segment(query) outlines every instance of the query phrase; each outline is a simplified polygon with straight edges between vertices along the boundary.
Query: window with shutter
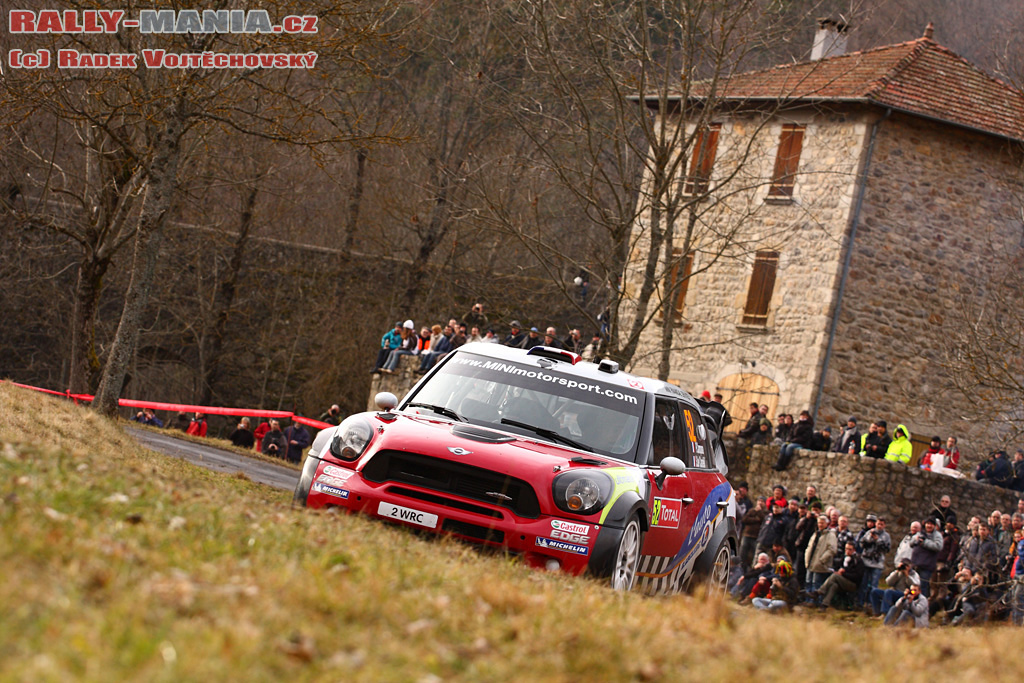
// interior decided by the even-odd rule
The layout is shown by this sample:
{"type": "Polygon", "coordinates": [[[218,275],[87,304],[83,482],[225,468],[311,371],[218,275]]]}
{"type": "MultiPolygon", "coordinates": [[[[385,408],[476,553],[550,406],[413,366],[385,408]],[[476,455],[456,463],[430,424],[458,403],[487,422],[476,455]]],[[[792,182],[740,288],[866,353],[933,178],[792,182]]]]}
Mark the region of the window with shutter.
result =
{"type": "Polygon", "coordinates": [[[675,320],[681,319],[685,304],[685,300],[688,289],[689,280],[692,272],[693,258],[693,252],[687,253],[684,258],[681,249],[673,249],[673,263],[666,281],[666,298],[671,294],[672,315],[675,320]]]}
{"type": "Polygon", "coordinates": [[[759,326],[765,326],[767,322],[770,302],[773,292],[779,260],[779,252],[773,251],[758,251],[755,258],[754,267],[742,320],[742,325],[759,326]]]}
{"type": "Polygon", "coordinates": [[[802,140],[806,126],[791,124],[783,125],[769,193],[770,197],[792,197],[802,148],[802,140]]]}
{"type": "Polygon", "coordinates": [[[703,194],[707,192],[717,149],[718,140],[721,124],[711,124],[698,131],[692,143],[692,154],[687,175],[684,184],[684,194],[691,196],[703,194]]]}

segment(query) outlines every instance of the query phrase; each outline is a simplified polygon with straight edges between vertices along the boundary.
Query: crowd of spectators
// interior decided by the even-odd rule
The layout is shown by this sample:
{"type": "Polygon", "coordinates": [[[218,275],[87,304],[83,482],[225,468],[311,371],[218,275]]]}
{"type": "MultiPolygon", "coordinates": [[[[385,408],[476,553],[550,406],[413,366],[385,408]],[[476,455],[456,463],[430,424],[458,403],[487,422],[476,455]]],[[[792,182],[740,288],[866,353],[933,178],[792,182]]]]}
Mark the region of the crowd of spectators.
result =
{"type": "Polygon", "coordinates": [[[888,533],[886,520],[868,513],[862,528],[854,530],[841,510],[820,500],[815,486],[807,485],[804,496],[787,498],[787,489],[781,485],[752,501],[746,483],[737,485],[737,516],[741,540],[730,583],[730,593],[738,600],[769,611],[787,610],[795,606],[860,609],[892,625],[910,623],[917,627],[928,626],[931,620],[955,625],[1010,618],[1019,626],[1024,622],[1024,580],[1017,580],[1024,568],[1024,498],[1013,513],[994,510],[987,519],[971,518],[963,531],[947,494],[922,519],[911,522],[898,543],[888,533]],[[893,569],[882,578],[889,559],[893,569]]]}
{"type": "Polygon", "coordinates": [[[482,303],[477,303],[459,320],[452,318],[444,325],[438,324],[421,328],[417,335],[413,320],[397,321],[392,328],[382,336],[376,361],[371,374],[395,374],[400,358],[405,355],[418,356],[420,360],[417,374],[426,374],[441,358],[468,342],[485,342],[526,349],[541,345],[568,350],[581,355],[584,359],[591,360],[599,356],[602,348],[603,338],[600,332],[594,332],[589,341],[584,338],[579,329],[573,329],[564,337],[560,337],[555,327],[549,326],[542,330],[535,326],[526,329],[517,319],[509,322],[509,332],[501,336],[490,323],[482,303]]]}

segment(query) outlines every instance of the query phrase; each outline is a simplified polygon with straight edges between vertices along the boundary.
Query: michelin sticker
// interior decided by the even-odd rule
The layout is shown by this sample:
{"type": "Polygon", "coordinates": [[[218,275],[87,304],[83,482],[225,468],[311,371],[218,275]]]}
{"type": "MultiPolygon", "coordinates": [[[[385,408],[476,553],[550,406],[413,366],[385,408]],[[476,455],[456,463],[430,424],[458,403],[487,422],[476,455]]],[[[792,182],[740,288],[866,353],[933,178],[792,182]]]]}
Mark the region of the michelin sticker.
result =
{"type": "Polygon", "coordinates": [[[321,493],[343,499],[349,499],[349,491],[347,490],[324,484],[318,481],[313,483],[312,490],[316,492],[321,493]]]}
{"type": "Polygon", "coordinates": [[[542,548],[558,550],[564,552],[572,553],[586,556],[589,552],[589,547],[566,542],[552,538],[536,537],[536,545],[542,548]]]}

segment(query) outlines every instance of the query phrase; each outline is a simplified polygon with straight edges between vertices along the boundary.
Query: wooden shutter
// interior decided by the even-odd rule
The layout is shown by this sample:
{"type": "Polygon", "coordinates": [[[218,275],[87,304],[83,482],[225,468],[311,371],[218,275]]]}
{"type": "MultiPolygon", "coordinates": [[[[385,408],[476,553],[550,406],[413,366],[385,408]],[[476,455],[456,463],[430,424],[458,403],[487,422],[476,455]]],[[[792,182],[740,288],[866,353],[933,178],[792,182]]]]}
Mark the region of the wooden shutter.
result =
{"type": "Polygon", "coordinates": [[[675,293],[672,297],[672,314],[675,320],[681,319],[685,304],[685,300],[688,289],[689,280],[692,273],[693,259],[693,252],[688,253],[683,258],[681,249],[673,249],[673,263],[667,283],[666,296],[675,288],[675,293]]]}
{"type": "Polygon", "coordinates": [[[806,126],[791,124],[784,124],[782,130],[778,151],[768,196],[792,197],[794,188],[796,173],[798,168],[802,147],[802,140],[806,126]]]}
{"type": "Polygon", "coordinates": [[[712,124],[698,131],[693,142],[693,151],[688,173],[684,185],[684,195],[699,195],[707,192],[717,149],[720,128],[720,124],[712,124]]]}
{"type": "Polygon", "coordinates": [[[756,254],[753,271],[742,321],[742,325],[750,325],[763,326],[767,324],[768,312],[776,278],[779,258],[779,252],[773,251],[760,251],[756,254]]]}

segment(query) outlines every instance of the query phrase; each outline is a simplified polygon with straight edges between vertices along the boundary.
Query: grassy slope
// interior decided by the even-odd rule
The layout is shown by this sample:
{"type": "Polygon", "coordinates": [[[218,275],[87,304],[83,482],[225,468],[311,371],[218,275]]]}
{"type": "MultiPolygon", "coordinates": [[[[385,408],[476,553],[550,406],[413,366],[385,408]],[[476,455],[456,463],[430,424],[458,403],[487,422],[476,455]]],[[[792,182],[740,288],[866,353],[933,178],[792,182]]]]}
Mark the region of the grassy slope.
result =
{"type": "Polygon", "coordinates": [[[0,656],[0,679],[64,680],[341,679],[410,681],[455,680],[680,680],[685,674],[715,680],[747,678],[804,680],[841,679],[1020,678],[1024,661],[1013,653],[1021,632],[1010,628],[900,632],[808,616],[771,617],[716,601],[614,594],[593,582],[531,571],[506,558],[481,555],[457,543],[422,540],[404,531],[360,518],[289,509],[290,495],[237,477],[222,476],[142,449],[116,425],[82,408],[0,384],[0,656]]]}

